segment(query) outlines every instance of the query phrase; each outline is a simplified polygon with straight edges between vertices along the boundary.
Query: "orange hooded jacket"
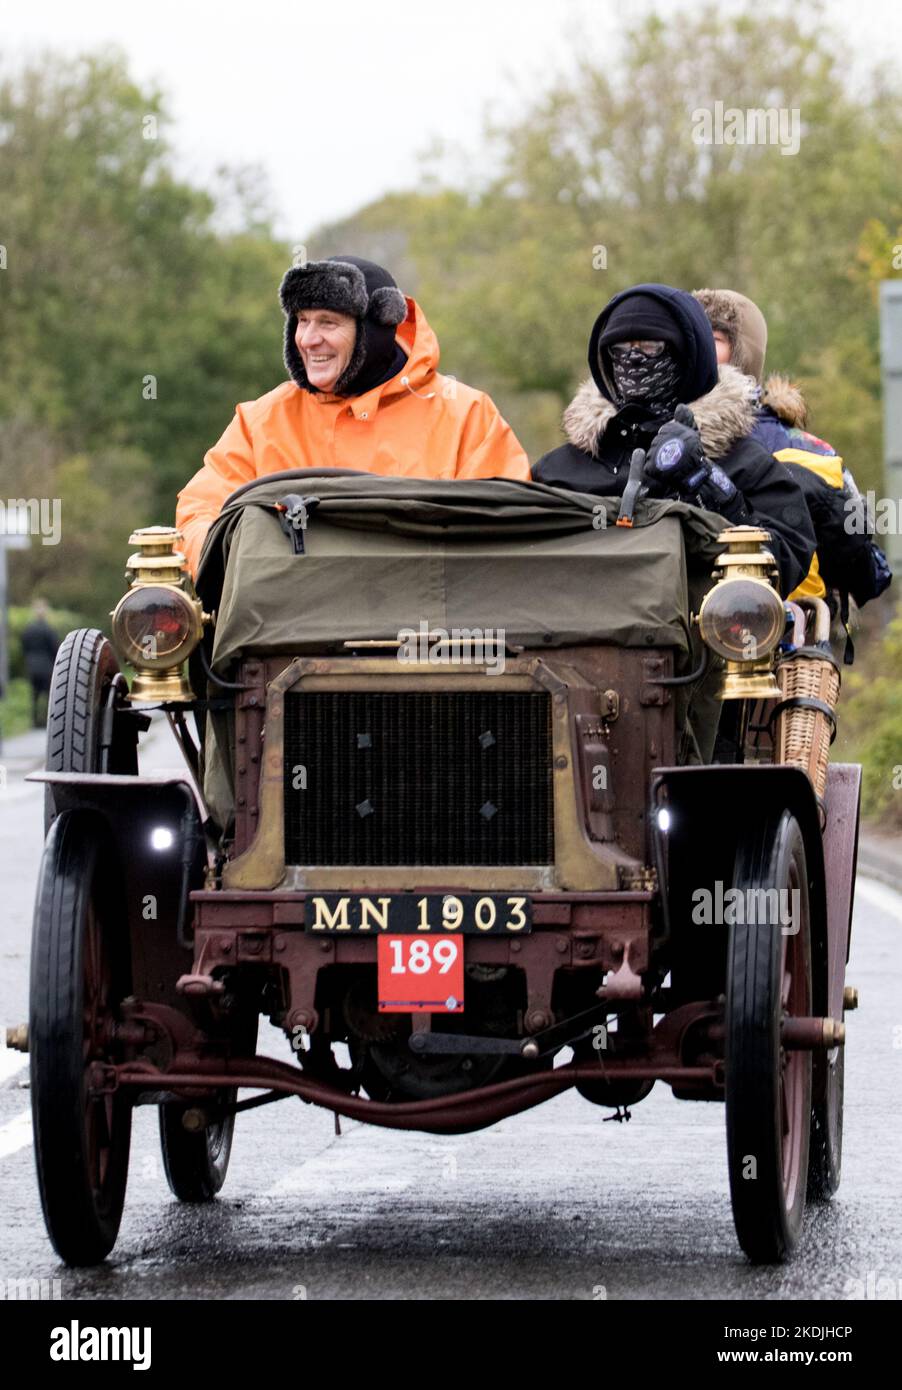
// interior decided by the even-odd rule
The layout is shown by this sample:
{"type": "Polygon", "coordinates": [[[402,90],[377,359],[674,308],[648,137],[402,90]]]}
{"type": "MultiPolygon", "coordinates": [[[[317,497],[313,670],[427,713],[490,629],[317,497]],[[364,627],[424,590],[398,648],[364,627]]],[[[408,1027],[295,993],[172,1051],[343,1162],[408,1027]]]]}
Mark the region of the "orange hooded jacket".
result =
{"type": "Polygon", "coordinates": [[[438,373],[439,349],[437,339],[416,302],[408,297],[408,315],[395,334],[408,356],[407,364],[394,378],[357,397],[307,392],[289,380],[255,401],[238,404],[235,416],[216,445],[206,453],[203,466],[179,493],[175,522],[184,534],[184,549],[192,575],[196,573],[206,532],[232,491],[257,477],[301,467],[340,467],[373,473],[442,479],[503,477],[528,482],[531,476],[527,455],[488,395],[438,373]]]}

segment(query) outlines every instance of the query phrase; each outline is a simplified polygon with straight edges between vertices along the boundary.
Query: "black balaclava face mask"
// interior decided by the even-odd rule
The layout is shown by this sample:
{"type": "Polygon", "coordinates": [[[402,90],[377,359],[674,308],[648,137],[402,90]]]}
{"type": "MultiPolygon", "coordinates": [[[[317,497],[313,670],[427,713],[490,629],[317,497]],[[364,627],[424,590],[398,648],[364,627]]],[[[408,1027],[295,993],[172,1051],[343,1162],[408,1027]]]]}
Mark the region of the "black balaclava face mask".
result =
{"type": "Polygon", "coordinates": [[[642,404],[657,414],[671,414],[679,400],[678,391],[682,370],[671,345],[665,343],[663,351],[654,358],[635,347],[623,356],[610,354],[611,372],[619,404],[642,404]]]}

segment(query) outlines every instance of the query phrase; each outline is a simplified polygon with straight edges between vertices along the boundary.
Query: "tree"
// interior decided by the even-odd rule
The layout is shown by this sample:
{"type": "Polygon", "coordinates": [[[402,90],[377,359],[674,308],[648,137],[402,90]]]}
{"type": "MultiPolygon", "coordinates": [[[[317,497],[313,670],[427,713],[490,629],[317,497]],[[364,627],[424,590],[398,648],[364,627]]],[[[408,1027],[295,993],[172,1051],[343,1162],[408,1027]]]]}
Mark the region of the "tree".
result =
{"type": "Polygon", "coordinates": [[[258,170],[219,171],[217,199],[176,177],[162,94],[132,81],[122,54],[112,51],[66,61],[50,55],[0,79],[0,185],[4,192],[0,238],[5,251],[0,287],[0,496],[63,497],[63,537],[59,548],[34,546],[12,562],[14,591],[40,581],[53,599],[103,615],[120,591],[129,531],[136,526],[173,518],[176,491],[201,464],[204,452],[225,429],[237,401],[261,394],[282,377],[277,283],[289,260],[288,249],[274,238],[258,170]]]}
{"type": "Polygon", "coordinates": [[[545,422],[533,448],[550,448],[561,439],[557,421],[533,408],[540,392],[553,392],[557,416],[586,369],[585,352],[591,323],[611,294],[634,283],[656,279],[690,289],[704,285],[737,288],[757,300],[769,321],[768,367],[798,375],[811,400],[813,427],[844,453],[864,486],[878,486],[882,475],[876,315],[869,282],[900,273],[888,231],[902,221],[902,202],[896,172],[902,165],[902,102],[898,78],[874,71],[865,96],[851,89],[841,39],[825,30],[819,11],[727,15],[712,7],[666,21],[652,16],[631,29],[614,59],[589,55],[577,62],[576,75],[555,83],[515,120],[487,132],[485,154],[470,164],[497,172],[453,191],[425,187],[415,196],[387,198],[311,239],[330,247],[370,227],[390,227],[404,238],[404,250],[452,371],[503,394],[516,429],[523,401],[545,422]],[[780,144],[700,144],[702,111],[714,112],[716,102],[737,111],[777,109],[799,113],[799,152],[782,154],[780,144]]]}

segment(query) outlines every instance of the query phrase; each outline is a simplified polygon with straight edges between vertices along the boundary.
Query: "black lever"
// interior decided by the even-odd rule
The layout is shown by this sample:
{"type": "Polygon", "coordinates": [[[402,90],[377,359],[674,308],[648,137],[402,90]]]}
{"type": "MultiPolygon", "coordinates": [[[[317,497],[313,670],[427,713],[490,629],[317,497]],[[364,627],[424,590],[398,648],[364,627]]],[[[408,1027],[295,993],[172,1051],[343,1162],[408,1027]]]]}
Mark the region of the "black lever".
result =
{"type": "Polygon", "coordinates": [[[288,494],[275,503],[275,509],[283,530],[292,542],[293,554],[305,554],[304,531],[306,529],[309,512],[319,504],[320,498],[312,496],[304,497],[297,494],[288,494]]]}
{"type": "Polygon", "coordinates": [[[628,478],[623,494],[617,519],[615,525],[623,527],[632,527],[635,509],[643,484],[643,471],[646,457],[645,451],[637,447],[632,454],[628,478]]]}

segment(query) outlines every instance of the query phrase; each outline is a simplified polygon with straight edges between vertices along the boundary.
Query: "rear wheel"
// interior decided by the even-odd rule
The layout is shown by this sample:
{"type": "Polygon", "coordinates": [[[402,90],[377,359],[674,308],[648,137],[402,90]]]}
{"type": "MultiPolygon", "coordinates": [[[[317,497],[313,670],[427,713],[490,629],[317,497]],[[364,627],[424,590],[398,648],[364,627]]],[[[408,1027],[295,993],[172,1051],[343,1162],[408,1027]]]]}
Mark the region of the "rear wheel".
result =
{"type": "Polygon", "coordinates": [[[114,852],[103,819],[87,811],[67,811],[56,817],[47,840],[41,864],[32,941],[29,1037],[34,1144],[40,1194],[48,1235],[61,1258],[70,1265],[92,1265],[110,1252],[118,1233],[126,1190],[132,1109],[121,1091],[97,1089],[113,1057],[113,1033],[120,1003],[129,992],[130,972],[126,913],[114,852]]]}
{"type": "Polygon", "coordinates": [[[783,1018],[811,1015],[811,955],[808,884],[804,842],[798,822],[786,811],[747,835],[738,848],[733,886],[741,891],[736,914],[745,917],[730,928],[726,988],[726,1120],[729,1173],[734,1220],[740,1245],[753,1262],[781,1262],[796,1245],[804,1217],[808,1165],[812,1083],[811,1052],[784,1049],[780,1043],[783,1018]]]}
{"type": "MultiPolygon", "coordinates": [[[[52,674],[48,702],[46,763],[47,771],[99,773],[104,772],[137,773],[136,724],[115,715],[117,710],[124,709],[128,690],[111,644],[98,629],[78,629],[69,633],[59,648],[52,674]]],[[[55,813],[51,789],[47,788],[45,795],[45,832],[49,827],[55,813]]]]}
{"type": "MultiPolygon", "coordinates": [[[[198,1131],[186,1130],[182,1121],[187,1111],[198,1106],[198,1102],[168,1102],[159,1106],[160,1134],[163,1162],[168,1184],[174,1195],[183,1202],[205,1202],[213,1199],[224,1184],[231,1153],[235,1116],[231,1115],[198,1131]]],[[[221,1093],[218,1100],[225,1105],[234,1104],[237,1098],[237,1090],[232,1088],[221,1093]]]]}
{"type": "Polygon", "coordinates": [[[829,1200],[839,1187],[841,1176],[844,1090],[844,1047],[839,1047],[826,1054],[817,1064],[824,1072],[815,1078],[821,1097],[812,1107],[808,1182],[808,1199],[819,1202],[829,1200]]]}

